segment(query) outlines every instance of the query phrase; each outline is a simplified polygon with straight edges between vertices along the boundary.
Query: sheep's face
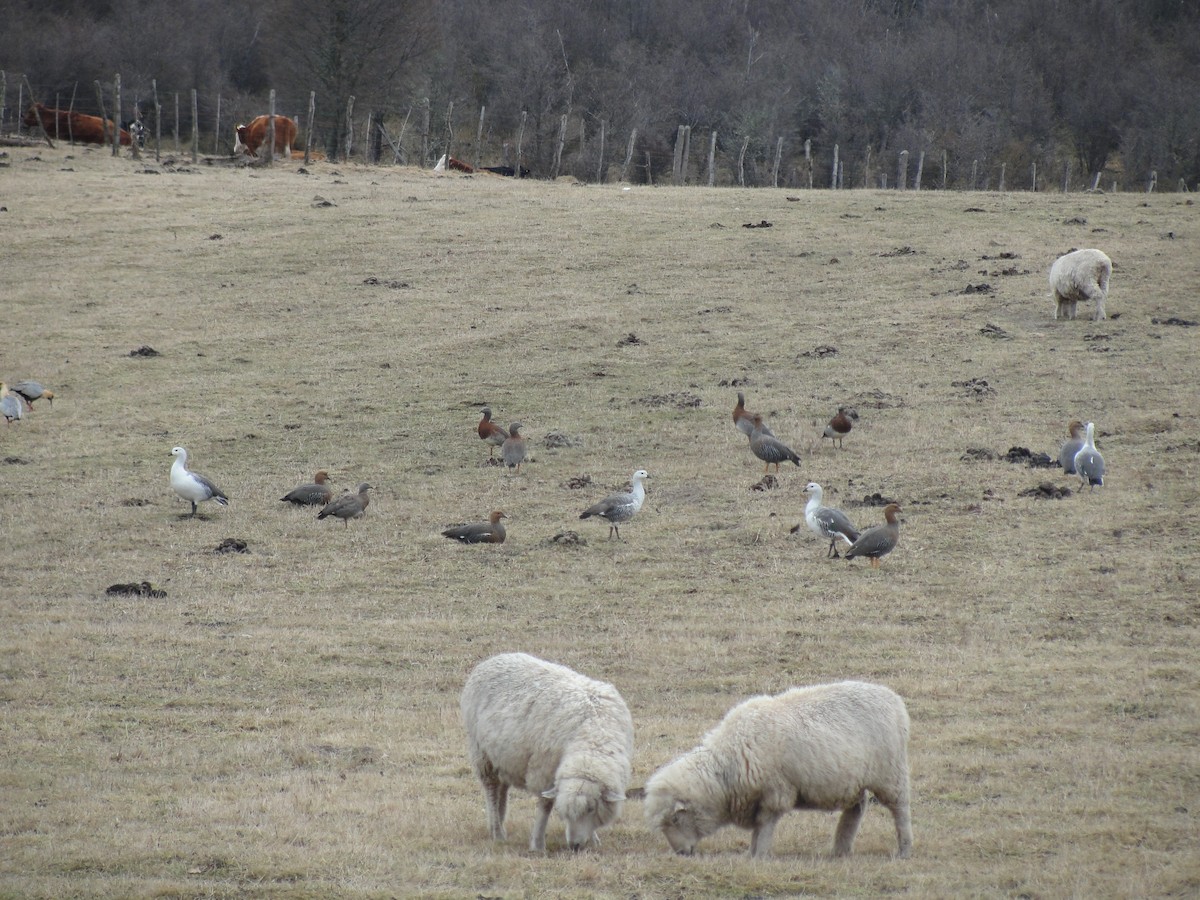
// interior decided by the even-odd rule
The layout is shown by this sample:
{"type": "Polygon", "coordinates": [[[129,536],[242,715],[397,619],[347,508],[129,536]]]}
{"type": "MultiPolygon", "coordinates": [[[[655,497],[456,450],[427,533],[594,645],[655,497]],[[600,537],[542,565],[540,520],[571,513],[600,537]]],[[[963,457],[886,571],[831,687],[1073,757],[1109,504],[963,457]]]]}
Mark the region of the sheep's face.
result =
{"type": "Polygon", "coordinates": [[[608,788],[589,779],[575,778],[565,778],[552,790],[545,792],[542,796],[555,799],[555,811],[565,820],[567,841],[572,850],[581,850],[593,842],[599,842],[596,832],[614,821],[619,815],[624,797],[623,793],[608,788]]]}
{"type": "Polygon", "coordinates": [[[646,810],[652,826],[662,831],[673,851],[682,855],[691,855],[701,839],[717,831],[721,825],[690,800],[648,789],[646,798],[646,810]]]}

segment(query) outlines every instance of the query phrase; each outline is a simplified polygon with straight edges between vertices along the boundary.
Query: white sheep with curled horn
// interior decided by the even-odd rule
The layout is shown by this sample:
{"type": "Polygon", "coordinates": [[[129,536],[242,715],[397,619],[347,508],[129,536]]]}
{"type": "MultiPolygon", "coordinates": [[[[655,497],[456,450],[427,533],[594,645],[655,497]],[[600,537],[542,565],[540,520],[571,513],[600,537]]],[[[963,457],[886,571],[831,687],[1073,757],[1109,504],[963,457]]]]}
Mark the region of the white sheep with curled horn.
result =
{"type": "Polygon", "coordinates": [[[481,661],[471,672],[462,691],[461,710],[467,734],[470,760],[486,798],[491,839],[503,841],[509,787],[525,790],[537,795],[537,812],[529,846],[532,851],[544,851],[546,828],[552,810],[565,819],[567,843],[574,851],[598,842],[597,830],[618,819],[631,775],[634,723],[616,687],[524,653],[503,653],[481,661]]]}
{"type": "Polygon", "coordinates": [[[1061,256],[1052,264],[1049,274],[1049,280],[1056,301],[1055,318],[1075,319],[1077,302],[1095,301],[1094,321],[1105,320],[1105,305],[1112,268],[1111,259],[1103,252],[1097,249],[1079,249],[1061,256]]]}
{"type": "Polygon", "coordinates": [[[795,809],[842,811],[835,833],[834,856],[848,856],[867,807],[868,792],[892,812],[898,840],[898,857],[907,857],[911,851],[910,787],[907,751],[909,720],[903,699],[883,685],[849,681],[792,689],[778,695],[753,697],[732,708],[700,745],[656,771],[644,786],[645,814],[652,829],[661,830],[674,852],[690,856],[698,842],[729,823],[752,831],[751,856],[769,856],[776,824],[788,812],[795,809]]]}

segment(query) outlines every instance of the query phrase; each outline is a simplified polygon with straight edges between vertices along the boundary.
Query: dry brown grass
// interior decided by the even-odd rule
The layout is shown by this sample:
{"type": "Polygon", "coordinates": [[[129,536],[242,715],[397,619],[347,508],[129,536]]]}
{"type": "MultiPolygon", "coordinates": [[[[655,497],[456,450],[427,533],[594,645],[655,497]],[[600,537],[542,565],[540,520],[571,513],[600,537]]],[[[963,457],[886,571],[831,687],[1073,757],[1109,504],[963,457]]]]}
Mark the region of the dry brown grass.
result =
{"type": "Polygon", "coordinates": [[[659,897],[796,895],[1061,897],[1194,896],[1200,889],[1200,740],[1197,329],[1151,323],[1152,318],[1200,319],[1200,212],[1185,196],[831,193],[572,186],[383,169],[164,172],[95,151],[11,150],[0,180],[5,378],[39,377],[59,398],[0,434],[0,545],[5,559],[0,643],[0,894],[15,896],[312,896],[659,897]],[[799,813],[781,825],[772,861],[750,861],[746,834],[726,829],[688,859],[672,857],[632,801],[597,853],[567,854],[557,825],[545,857],[526,852],[532,800],[513,802],[508,843],[493,847],[464,749],[456,702],[466,671],[485,654],[528,650],[617,684],[638,725],[635,782],[690,745],[733,704],[752,694],[847,676],[882,681],[906,696],[913,722],[914,858],[897,863],[889,815],[872,809],[851,860],[829,860],[833,818],[799,813]],[[832,559],[808,532],[791,537],[811,478],[862,525],[880,518],[854,502],[877,491],[904,504],[901,544],[878,571],[832,559]],[[1051,471],[961,458],[969,448],[1055,450],[1072,417],[1096,420],[1111,477],[1103,489],[1054,502],[1018,496],[1040,482],[1073,483],[1051,471]],[[1107,322],[1054,322],[1045,273],[1057,253],[1096,244],[1116,261],[1107,322]],[[770,491],[751,492],[762,470],[729,420],[735,382],[805,458],[770,491]],[[343,528],[276,500],[319,467],[330,470],[339,491],[367,479],[376,489],[366,517],[343,528]],[[577,513],[640,466],[652,472],[647,506],[619,544],[577,513]],[[473,429],[482,405],[525,423],[534,455],[518,478],[490,466],[473,429]],[[233,501],[190,521],[166,480],[176,443],[233,501]],[[459,547],[437,532],[498,507],[512,515],[505,546],[459,547]],[[863,415],[841,452],[807,447],[839,402],[863,415]],[[107,598],[107,584],[148,580],[167,598],[107,598]],[[553,429],[578,438],[580,447],[546,450],[539,439],[553,429]],[[223,537],[246,539],[249,554],[214,554],[223,537]],[[995,390],[981,401],[954,384],[974,378],[995,390]],[[583,547],[550,543],[565,528],[579,532],[583,547]],[[162,356],[130,358],[144,344],[162,356]]]}

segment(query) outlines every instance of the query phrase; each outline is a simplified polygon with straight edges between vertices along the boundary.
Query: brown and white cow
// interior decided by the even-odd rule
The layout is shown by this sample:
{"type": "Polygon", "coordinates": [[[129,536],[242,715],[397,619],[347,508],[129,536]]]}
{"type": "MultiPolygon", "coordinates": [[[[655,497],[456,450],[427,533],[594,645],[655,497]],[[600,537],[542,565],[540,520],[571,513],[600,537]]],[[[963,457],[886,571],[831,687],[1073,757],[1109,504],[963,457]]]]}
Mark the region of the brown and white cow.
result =
{"type": "MultiPolygon", "coordinates": [[[[257,158],[259,149],[267,139],[270,116],[262,115],[253,119],[248,125],[236,125],[234,155],[243,154],[257,158]]],[[[275,134],[274,155],[287,159],[291,157],[291,150],[295,143],[298,129],[295,120],[278,114],[275,118],[275,134]]]]}
{"type": "MultiPolygon", "coordinates": [[[[23,116],[23,121],[26,126],[31,128],[40,123],[49,137],[59,139],[69,139],[82,143],[104,144],[107,137],[110,141],[114,125],[111,119],[104,120],[97,116],[82,114],[71,110],[51,109],[39,103],[30,107],[23,116]]],[[[126,146],[130,146],[130,133],[122,128],[120,132],[120,144],[126,146]]]]}

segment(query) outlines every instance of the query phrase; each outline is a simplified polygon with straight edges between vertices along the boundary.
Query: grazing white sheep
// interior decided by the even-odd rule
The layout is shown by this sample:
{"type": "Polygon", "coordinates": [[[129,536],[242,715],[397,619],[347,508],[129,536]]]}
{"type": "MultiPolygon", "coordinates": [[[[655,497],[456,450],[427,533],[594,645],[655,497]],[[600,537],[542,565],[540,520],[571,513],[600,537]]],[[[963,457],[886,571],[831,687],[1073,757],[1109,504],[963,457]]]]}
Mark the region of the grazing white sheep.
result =
{"type": "Polygon", "coordinates": [[[907,755],[909,720],[903,699],[882,685],[850,681],[788,690],[779,695],[754,697],[734,707],[697,747],[658,770],[645,785],[645,813],[651,826],[663,832],[674,852],[691,855],[699,841],[729,823],[752,830],[751,856],[769,856],[775,827],[782,816],[793,809],[843,810],[835,832],[834,856],[849,855],[866,807],[868,791],[892,812],[898,839],[898,857],[907,857],[911,851],[910,788],[907,755]]]}
{"type": "Polygon", "coordinates": [[[1052,264],[1049,274],[1049,280],[1056,302],[1055,318],[1075,319],[1077,302],[1095,301],[1094,321],[1105,320],[1105,305],[1112,268],[1111,259],[1103,252],[1097,249],[1079,249],[1061,256],[1052,264]]]}
{"type": "Polygon", "coordinates": [[[618,818],[631,774],[633,727],[631,715],[616,688],[567,668],[523,653],[504,653],[480,662],[468,677],[460,700],[471,762],[483,788],[487,804],[490,834],[494,840],[503,840],[509,786],[536,794],[537,814],[530,841],[530,850],[545,851],[545,832],[552,809],[565,820],[568,846],[577,851],[592,842],[598,830],[618,818]]]}

